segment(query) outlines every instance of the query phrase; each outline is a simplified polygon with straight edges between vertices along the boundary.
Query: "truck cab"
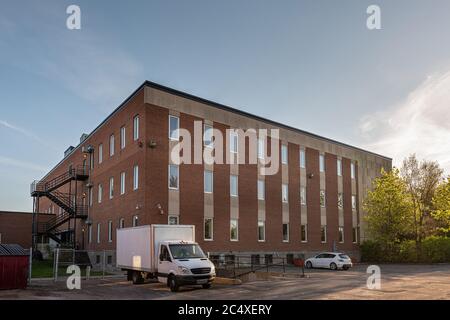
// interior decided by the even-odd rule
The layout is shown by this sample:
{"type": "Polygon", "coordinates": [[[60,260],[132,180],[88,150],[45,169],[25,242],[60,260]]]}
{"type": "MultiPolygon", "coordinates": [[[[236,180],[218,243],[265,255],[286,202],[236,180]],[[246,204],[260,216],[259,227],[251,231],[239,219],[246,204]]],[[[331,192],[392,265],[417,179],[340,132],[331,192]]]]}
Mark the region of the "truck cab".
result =
{"type": "Polygon", "coordinates": [[[158,281],[165,283],[170,287],[171,291],[177,291],[180,286],[187,285],[202,285],[203,288],[209,288],[215,277],[215,269],[214,265],[207,257],[197,243],[192,241],[168,240],[159,243],[158,250],[158,260],[157,273],[158,281]]]}

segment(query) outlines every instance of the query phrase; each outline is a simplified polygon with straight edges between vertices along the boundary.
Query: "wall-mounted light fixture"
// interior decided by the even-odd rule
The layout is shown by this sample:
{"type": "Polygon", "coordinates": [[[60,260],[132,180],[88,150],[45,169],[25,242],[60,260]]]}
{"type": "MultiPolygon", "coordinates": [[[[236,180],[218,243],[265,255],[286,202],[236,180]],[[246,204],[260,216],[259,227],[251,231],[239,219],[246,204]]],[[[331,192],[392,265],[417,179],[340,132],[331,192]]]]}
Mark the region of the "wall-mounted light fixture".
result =
{"type": "Polygon", "coordinates": [[[157,144],[156,141],[152,140],[149,142],[148,143],[148,147],[152,149],[156,148],[157,144]]]}
{"type": "Polygon", "coordinates": [[[161,204],[159,203],[157,204],[156,205],[157,210],[158,209],[160,214],[163,215],[164,214],[164,210],[162,208],[161,204]]]}
{"type": "Polygon", "coordinates": [[[314,175],[313,173],[309,173],[308,176],[309,179],[311,179],[315,176],[314,175]]]}

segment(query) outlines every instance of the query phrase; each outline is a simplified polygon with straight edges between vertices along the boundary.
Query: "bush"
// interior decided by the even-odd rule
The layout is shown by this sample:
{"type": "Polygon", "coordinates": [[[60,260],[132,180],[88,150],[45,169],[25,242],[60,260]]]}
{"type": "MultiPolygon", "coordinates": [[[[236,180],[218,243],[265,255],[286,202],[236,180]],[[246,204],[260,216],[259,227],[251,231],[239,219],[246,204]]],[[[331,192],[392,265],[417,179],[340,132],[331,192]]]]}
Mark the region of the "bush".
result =
{"type": "Polygon", "coordinates": [[[409,263],[418,262],[429,263],[450,262],[450,237],[442,237],[432,236],[425,238],[422,242],[421,254],[417,253],[416,242],[413,240],[405,240],[399,243],[391,244],[388,249],[381,243],[377,241],[371,240],[364,241],[360,246],[361,258],[361,262],[380,262],[403,263],[409,263]]]}

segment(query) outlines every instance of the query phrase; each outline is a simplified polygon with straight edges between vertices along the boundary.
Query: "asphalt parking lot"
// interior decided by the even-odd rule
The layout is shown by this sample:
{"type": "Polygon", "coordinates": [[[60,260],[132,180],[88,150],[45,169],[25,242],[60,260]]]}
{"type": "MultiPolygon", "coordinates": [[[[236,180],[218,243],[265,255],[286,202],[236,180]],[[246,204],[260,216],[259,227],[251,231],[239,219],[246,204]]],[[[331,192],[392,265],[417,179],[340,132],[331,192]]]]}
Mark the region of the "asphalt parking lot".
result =
{"type": "Polygon", "coordinates": [[[35,280],[27,290],[0,290],[0,299],[134,299],[198,299],[202,300],[215,299],[363,299],[450,299],[450,264],[437,264],[435,265],[380,265],[381,271],[381,290],[371,290],[367,288],[366,283],[369,274],[366,273],[367,265],[359,265],[348,271],[308,270],[306,278],[299,278],[292,274],[286,277],[273,277],[268,280],[258,280],[246,282],[240,285],[216,285],[207,290],[196,287],[184,287],[177,293],[173,293],[163,284],[151,282],[136,286],[125,280],[125,277],[108,277],[104,279],[98,279],[82,280],[81,290],[68,290],[64,281],[54,282],[50,280],[35,280]]]}

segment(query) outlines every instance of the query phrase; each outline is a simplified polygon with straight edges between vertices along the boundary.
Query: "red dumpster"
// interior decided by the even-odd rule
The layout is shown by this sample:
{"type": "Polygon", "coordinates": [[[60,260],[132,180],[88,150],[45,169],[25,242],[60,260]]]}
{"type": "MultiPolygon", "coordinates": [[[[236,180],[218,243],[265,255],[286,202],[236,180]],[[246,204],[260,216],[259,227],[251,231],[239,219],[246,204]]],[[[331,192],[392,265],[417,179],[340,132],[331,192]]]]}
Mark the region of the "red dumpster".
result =
{"type": "Polygon", "coordinates": [[[0,244],[0,289],[25,289],[27,285],[28,272],[29,264],[29,257],[25,250],[21,246],[14,244],[0,244]]]}

